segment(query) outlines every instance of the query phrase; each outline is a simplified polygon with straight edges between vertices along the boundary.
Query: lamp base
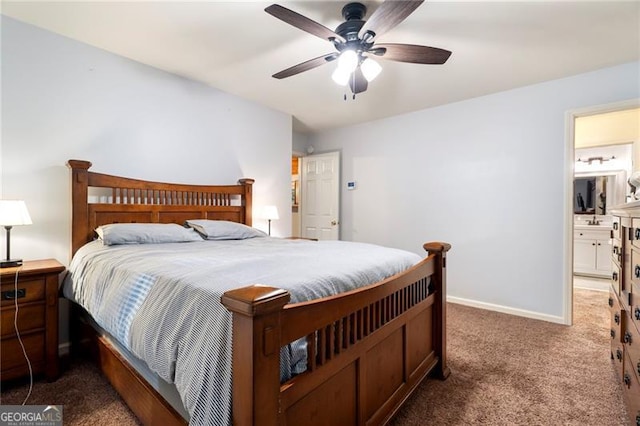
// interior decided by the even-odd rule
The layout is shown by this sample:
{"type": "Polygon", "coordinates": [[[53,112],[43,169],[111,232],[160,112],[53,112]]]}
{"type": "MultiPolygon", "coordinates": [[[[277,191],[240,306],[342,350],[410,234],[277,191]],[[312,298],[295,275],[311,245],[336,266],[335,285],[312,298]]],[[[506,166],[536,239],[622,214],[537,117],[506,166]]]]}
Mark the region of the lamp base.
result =
{"type": "Polygon", "coordinates": [[[7,259],[0,261],[0,268],[6,268],[22,266],[23,264],[23,260],[21,259],[7,259]]]}

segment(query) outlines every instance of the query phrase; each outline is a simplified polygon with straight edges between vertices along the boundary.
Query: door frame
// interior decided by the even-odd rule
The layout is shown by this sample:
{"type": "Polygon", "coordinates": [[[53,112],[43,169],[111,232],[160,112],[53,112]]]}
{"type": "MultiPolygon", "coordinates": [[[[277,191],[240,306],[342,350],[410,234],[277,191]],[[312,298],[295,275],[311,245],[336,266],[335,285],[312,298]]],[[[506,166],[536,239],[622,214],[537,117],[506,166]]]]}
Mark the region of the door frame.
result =
{"type": "Polygon", "coordinates": [[[298,224],[297,229],[294,230],[293,223],[293,210],[292,213],[292,218],[291,235],[295,237],[301,236],[301,223],[300,219],[302,199],[301,193],[302,189],[300,185],[301,181],[301,169],[302,157],[306,156],[307,154],[300,151],[293,150],[291,157],[297,157],[298,159],[298,204],[297,209],[298,207],[297,215],[298,213],[298,224]]]}
{"type": "Polygon", "coordinates": [[[572,325],[573,321],[573,237],[574,231],[573,208],[573,189],[575,146],[575,122],[576,118],[636,108],[640,107],[640,97],[623,101],[570,110],[565,113],[565,174],[564,191],[565,195],[564,214],[564,245],[563,274],[564,278],[563,305],[563,324],[572,325]]]}

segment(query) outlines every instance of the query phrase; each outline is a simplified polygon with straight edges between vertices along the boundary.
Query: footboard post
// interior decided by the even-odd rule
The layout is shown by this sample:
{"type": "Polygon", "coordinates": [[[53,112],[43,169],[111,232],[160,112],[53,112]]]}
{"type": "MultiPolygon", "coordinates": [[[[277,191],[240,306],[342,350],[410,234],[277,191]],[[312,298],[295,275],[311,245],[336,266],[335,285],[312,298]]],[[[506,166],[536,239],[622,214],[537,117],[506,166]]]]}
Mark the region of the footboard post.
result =
{"type": "Polygon", "coordinates": [[[436,294],[436,298],[434,304],[434,338],[435,350],[439,360],[435,372],[440,379],[446,379],[450,374],[450,370],[447,364],[446,345],[446,254],[450,249],[452,245],[442,242],[431,242],[423,245],[423,248],[427,251],[429,255],[436,254],[436,267],[433,277],[435,281],[434,284],[436,294]]]}
{"type": "Polygon", "coordinates": [[[237,426],[262,425],[275,425],[279,423],[280,349],[280,324],[282,307],[290,301],[290,294],[284,290],[266,286],[255,285],[226,292],[220,299],[224,306],[233,313],[233,368],[232,402],[233,424],[237,426]]]}

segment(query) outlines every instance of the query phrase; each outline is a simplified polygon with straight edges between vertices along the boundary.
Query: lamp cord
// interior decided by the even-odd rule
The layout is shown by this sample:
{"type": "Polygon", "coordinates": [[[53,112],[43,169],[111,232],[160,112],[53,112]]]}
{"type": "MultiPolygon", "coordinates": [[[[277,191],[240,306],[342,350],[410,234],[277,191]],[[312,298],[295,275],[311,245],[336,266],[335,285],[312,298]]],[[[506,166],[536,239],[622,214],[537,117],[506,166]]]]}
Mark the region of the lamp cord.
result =
{"type": "Polygon", "coordinates": [[[30,384],[29,389],[27,395],[21,405],[25,405],[29,398],[32,392],[33,386],[33,373],[31,363],[29,359],[18,329],[18,312],[19,308],[18,299],[18,272],[20,268],[18,268],[15,273],[14,290],[14,304],[15,308],[14,319],[14,328],[28,366],[29,370],[30,384]]]}

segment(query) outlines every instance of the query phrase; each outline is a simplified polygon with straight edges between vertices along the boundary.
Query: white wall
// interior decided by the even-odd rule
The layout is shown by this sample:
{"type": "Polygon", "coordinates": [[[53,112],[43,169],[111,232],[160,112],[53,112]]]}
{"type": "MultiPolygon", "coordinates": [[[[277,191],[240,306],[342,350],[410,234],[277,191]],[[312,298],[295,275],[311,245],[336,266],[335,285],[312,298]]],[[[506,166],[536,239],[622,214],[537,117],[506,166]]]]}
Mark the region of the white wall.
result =
{"type": "MultiPolygon", "coordinates": [[[[225,93],[215,89],[132,61],[3,16],[1,21],[2,51],[2,102],[1,189],[3,198],[25,199],[34,224],[14,229],[12,233],[12,256],[28,259],[53,257],[68,265],[70,249],[70,204],[68,159],[90,160],[94,171],[151,180],[206,184],[235,184],[240,177],[254,177],[254,226],[267,230],[267,222],[256,217],[263,204],[276,204],[281,212],[279,220],[272,223],[273,235],[289,235],[291,227],[290,206],[290,164],[292,145],[292,120],[290,116],[225,93]]],[[[67,340],[63,322],[60,341],[67,340]]],[[[2,231],[2,249],[5,236],[2,231]]]]}
{"type": "MultiPolygon", "coordinates": [[[[563,311],[564,268],[572,265],[563,265],[564,209],[566,202],[565,166],[573,161],[565,157],[565,112],[572,109],[640,97],[638,62],[517,89],[311,136],[309,142],[318,152],[340,150],[342,157],[341,221],[343,239],[370,242],[421,252],[422,242],[436,240],[452,243],[448,266],[448,294],[451,299],[561,322],[563,311]],[[345,191],[346,181],[357,180],[357,190],[345,191]]],[[[366,93],[359,100],[366,102],[366,93]]]]}
{"type": "Polygon", "coordinates": [[[28,259],[54,257],[64,263],[69,261],[70,219],[69,174],[65,161],[71,158],[92,161],[94,171],[152,180],[198,183],[235,184],[240,177],[255,178],[254,226],[266,228],[266,222],[256,217],[262,204],[276,204],[283,213],[281,219],[272,224],[276,235],[290,235],[290,165],[292,136],[290,116],[206,86],[132,61],[2,16],[2,197],[25,199],[34,222],[31,226],[15,229],[12,236],[12,254],[28,259]]]}
{"type": "Polygon", "coordinates": [[[306,155],[307,151],[308,143],[308,139],[309,135],[302,133],[294,131],[292,135],[292,148],[294,152],[306,155]]]}
{"type": "Polygon", "coordinates": [[[603,146],[607,146],[616,144],[633,143],[635,154],[633,158],[633,162],[636,167],[640,167],[640,107],[630,109],[580,117],[575,118],[575,148],[581,148],[603,146]]]}

